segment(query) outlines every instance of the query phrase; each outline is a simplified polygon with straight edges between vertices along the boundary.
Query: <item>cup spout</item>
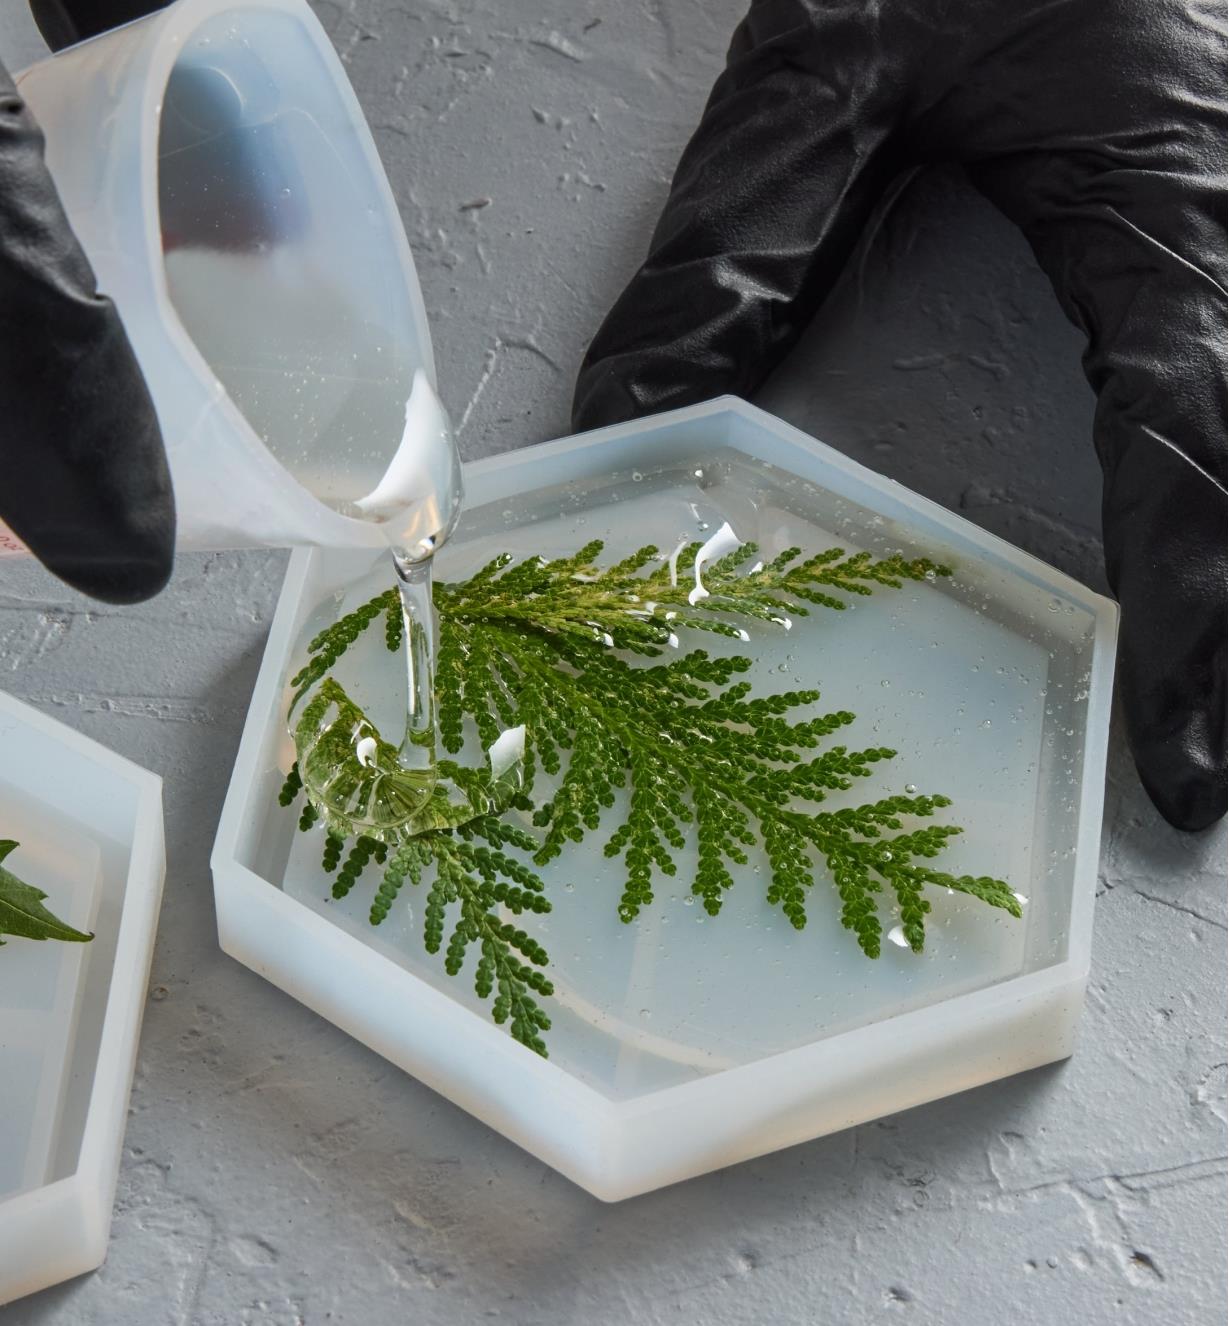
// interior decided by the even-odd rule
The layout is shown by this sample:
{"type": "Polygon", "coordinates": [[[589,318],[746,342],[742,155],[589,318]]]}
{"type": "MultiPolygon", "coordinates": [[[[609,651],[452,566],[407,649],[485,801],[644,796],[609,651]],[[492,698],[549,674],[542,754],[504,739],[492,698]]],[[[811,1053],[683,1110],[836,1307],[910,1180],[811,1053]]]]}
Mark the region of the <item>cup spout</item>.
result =
{"type": "Polygon", "coordinates": [[[410,561],[428,558],[449,537],[459,517],[462,497],[462,482],[459,455],[448,414],[423,370],[416,370],[405,409],[405,424],[402,440],[388,467],[373,490],[354,504],[365,518],[381,523],[389,540],[410,561]]]}

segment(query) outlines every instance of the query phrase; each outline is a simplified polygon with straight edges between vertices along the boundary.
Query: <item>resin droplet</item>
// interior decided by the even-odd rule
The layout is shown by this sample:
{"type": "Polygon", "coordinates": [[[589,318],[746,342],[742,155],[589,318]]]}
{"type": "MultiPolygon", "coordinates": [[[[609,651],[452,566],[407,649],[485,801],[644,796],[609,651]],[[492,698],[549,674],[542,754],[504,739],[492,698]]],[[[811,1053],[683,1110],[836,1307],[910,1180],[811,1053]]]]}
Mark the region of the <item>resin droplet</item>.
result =
{"type": "Polygon", "coordinates": [[[678,581],[677,565],[679,556],[687,546],[687,541],[682,539],[670,555],[668,559],[670,582],[672,587],[677,587],[678,581]]]}
{"type": "Polygon", "coordinates": [[[487,751],[493,779],[498,780],[510,770],[523,762],[525,749],[526,729],[524,725],[504,730],[487,751]]]}
{"type": "Polygon", "coordinates": [[[741,546],[742,540],[737,536],[729,523],[725,523],[709,537],[697,552],[694,564],[694,572],[695,584],[688,596],[688,602],[692,605],[711,595],[704,586],[701,577],[702,569],[707,563],[718,560],[741,546]]]}

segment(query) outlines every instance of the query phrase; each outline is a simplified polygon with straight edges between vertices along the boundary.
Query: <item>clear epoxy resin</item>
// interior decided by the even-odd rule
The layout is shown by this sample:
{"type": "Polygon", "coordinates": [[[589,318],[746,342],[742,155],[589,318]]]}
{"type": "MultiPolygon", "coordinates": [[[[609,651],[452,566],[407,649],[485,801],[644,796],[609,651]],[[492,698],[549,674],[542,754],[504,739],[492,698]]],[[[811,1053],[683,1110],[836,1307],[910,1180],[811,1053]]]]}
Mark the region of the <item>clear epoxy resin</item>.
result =
{"type": "MultiPolygon", "coordinates": [[[[852,749],[884,745],[898,753],[850,791],[831,795],[832,809],[920,788],[952,797],[950,818],[965,828],[935,863],[951,873],[993,871],[1031,900],[1020,919],[994,912],[968,897],[931,889],[926,951],[916,955],[888,928],[881,958],[869,962],[839,923],[840,901],[822,869],[814,880],[806,930],[797,933],[765,898],[769,872],[761,852],[751,851],[717,917],[709,917],[688,891],[697,847],[691,837],[677,855],[678,882],[659,878],[654,902],[630,926],[619,919],[620,872],[602,852],[607,833],[591,833],[542,869],[553,911],[516,921],[540,938],[551,954],[551,1059],[619,1099],[737,1066],[831,1034],[1016,976],[1057,954],[1063,938],[1057,922],[1067,861],[1039,849],[1038,823],[1056,825],[1073,812],[1080,765],[1074,741],[1094,622],[1084,610],[1047,611],[1052,594],[957,558],[954,575],[854,599],[839,613],[817,608],[803,618],[755,623],[739,639],[688,636],[679,652],[702,646],[712,655],[750,655],[752,695],[818,688],[814,714],[847,709],[858,716],[845,738],[852,749]]],[[[461,580],[500,553],[551,559],[570,556],[591,538],[605,541],[604,563],[654,542],[695,600],[703,596],[703,571],[679,562],[679,549],[701,541],[715,560],[737,540],[756,543],[765,561],[789,547],[946,556],[891,521],[793,476],[735,453],[712,450],[698,463],[639,469],[491,503],[467,513],[456,537],[436,560],[444,580],[461,580]]],[[[450,980],[422,950],[416,916],[394,910],[377,931],[368,925],[369,890],[324,905],[328,915],[482,1015],[465,973],[450,980]]],[[[300,836],[292,846],[286,886],[314,907],[324,902],[318,840],[300,836]]],[[[375,706],[393,679],[374,633],[355,649],[353,686],[375,706]]],[[[360,605],[376,580],[349,589],[345,607],[360,605]]],[[[612,826],[625,805],[610,809],[612,826]]]]}

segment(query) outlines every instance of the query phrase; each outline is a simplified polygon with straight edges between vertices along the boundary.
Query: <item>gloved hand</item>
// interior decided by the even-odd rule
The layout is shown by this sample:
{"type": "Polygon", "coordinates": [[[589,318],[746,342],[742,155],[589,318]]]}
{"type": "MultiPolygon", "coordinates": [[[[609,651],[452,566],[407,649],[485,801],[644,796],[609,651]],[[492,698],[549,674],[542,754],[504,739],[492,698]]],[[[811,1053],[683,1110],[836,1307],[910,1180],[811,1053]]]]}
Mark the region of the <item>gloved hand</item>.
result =
{"type": "Polygon", "coordinates": [[[175,525],[171,484],[155,410],[126,334],[112,302],[97,291],[90,266],[71,230],[42,159],[42,139],[5,69],[0,64],[0,518],[50,570],[76,588],[99,599],[120,603],[136,602],[161,590],[171,571],[175,525]]]}
{"type": "Polygon", "coordinates": [[[719,395],[752,393],[796,340],[835,281],[881,194],[902,169],[929,161],[958,160],[981,190],[1022,228],[1069,317],[1089,338],[1083,365],[1098,398],[1093,437],[1104,472],[1103,527],[1108,578],[1123,608],[1119,679],[1132,750],[1144,784],[1163,815],[1178,828],[1200,830],[1225,813],[1226,466],[1224,100],[1224,8],[1215,0],[758,0],[734,36],[727,64],[679,166],[646,260],[603,323],[582,365],[573,407],[579,431],[719,395]]]}

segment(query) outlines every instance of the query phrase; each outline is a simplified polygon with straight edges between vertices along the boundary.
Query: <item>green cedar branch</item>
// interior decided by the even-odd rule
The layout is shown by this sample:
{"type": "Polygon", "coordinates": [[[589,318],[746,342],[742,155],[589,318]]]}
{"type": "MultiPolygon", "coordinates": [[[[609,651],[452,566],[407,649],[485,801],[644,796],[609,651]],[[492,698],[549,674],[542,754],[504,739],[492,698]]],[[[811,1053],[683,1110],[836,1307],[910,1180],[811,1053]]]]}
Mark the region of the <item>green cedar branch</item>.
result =
{"type": "MultiPolygon", "coordinates": [[[[531,996],[544,993],[536,946],[493,914],[494,905],[545,910],[539,877],[511,857],[474,855],[472,838],[514,833],[516,847],[541,867],[601,826],[623,792],[627,809],[605,839],[605,854],[622,862],[621,918],[631,922],[653,899],[654,876],[676,874],[676,857],[694,831],[699,856],[690,889],[713,916],[754,848],[765,851],[769,867],[767,897],[801,930],[818,867],[824,867],[841,902],[841,920],[870,958],[881,952],[880,900],[887,898],[913,951],[923,950],[928,886],[960,891],[1019,918],[1021,905],[1005,882],[986,876],[954,876],[930,865],[959,827],[926,822],[951,803],[941,795],[898,795],[831,812],[821,806],[832,792],[846,792],[896,752],[882,746],[856,751],[828,739],[855,720],[847,711],[814,715],[818,690],[755,697],[741,677],[751,660],[713,657],[700,648],[658,663],[631,665],[626,655],[657,660],[685,629],[745,639],[739,619],[783,624],[815,607],[842,610],[849,596],[951,574],[931,561],[830,550],[803,559],[797,548],[749,566],[757,551],[747,544],[702,571],[707,597],[689,603],[694,543],[669,560],[649,546],[603,569],[596,540],[565,559],[495,557],[467,580],[434,588],[440,631],[436,686],[440,740],[453,756],[463,751],[469,723],[485,748],[508,726],[524,723],[528,734],[518,808],[533,806],[534,779],[550,778],[553,790],[533,810],[540,841],[502,819],[481,790],[466,796],[473,814],[435,820],[392,852],[372,908],[373,924],[385,917],[406,877],[417,885],[430,867],[425,936],[432,953],[445,946],[444,912],[455,905],[458,914],[446,947],[446,968],[458,972],[468,945],[480,950],[475,986],[516,1038],[538,1050],[543,1016],[531,996]]],[[[400,648],[400,608],[395,588],[341,618],[312,642],[309,660],[292,681],[295,701],[338,710],[337,734],[352,733],[356,715],[328,673],[350,644],[382,615],[388,648],[400,648]]],[[[358,839],[345,859],[326,836],[326,868],[338,871],[338,897],[349,891],[377,850],[358,839]]],[[[440,774],[472,790],[483,773],[444,761],[440,774]]],[[[281,795],[287,805],[302,791],[294,769],[281,795]]]]}

